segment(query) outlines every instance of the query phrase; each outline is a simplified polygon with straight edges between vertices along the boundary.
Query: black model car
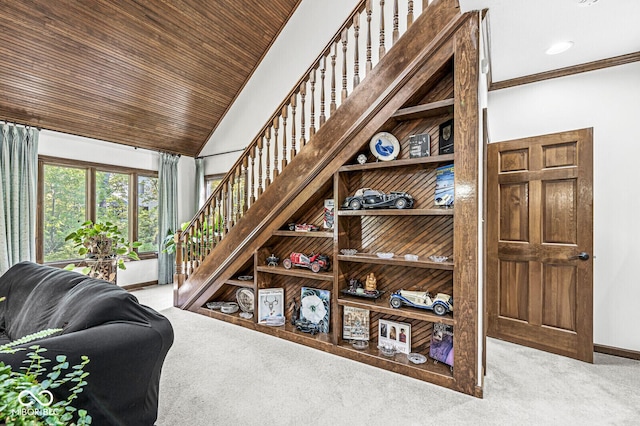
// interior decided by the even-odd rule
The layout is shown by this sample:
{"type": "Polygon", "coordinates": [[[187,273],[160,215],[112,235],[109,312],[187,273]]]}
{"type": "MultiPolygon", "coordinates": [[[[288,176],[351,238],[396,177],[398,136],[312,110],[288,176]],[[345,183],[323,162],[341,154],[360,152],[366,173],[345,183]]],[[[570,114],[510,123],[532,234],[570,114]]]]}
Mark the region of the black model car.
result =
{"type": "Polygon", "coordinates": [[[358,210],[362,208],[393,208],[400,209],[411,208],[414,203],[413,197],[405,192],[397,191],[393,191],[387,194],[381,191],[369,188],[362,188],[357,190],[354,195],[346,198],[342,207],[353,210],[358,210]]]}

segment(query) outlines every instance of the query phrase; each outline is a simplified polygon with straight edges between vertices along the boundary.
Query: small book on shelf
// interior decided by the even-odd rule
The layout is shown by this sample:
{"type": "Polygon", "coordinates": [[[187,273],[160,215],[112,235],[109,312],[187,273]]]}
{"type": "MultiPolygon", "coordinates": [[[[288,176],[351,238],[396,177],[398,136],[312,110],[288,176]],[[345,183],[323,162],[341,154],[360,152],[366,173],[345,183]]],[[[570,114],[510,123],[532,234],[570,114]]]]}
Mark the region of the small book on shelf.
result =
{"type": "Polygon", "coordinates": [[[452,206],[454,202],[454,164],[450,164],[436,168],[436,183],[434,200],[436,206],[446,206],[444,207],[452,206]]]}
{"type": "Polygon", "coordinates": [[[430,155],[430,135],[427,133],[421,134],[411,135],[409,139],[409,148],[410,158],[417,158],[426,157],[430,155]]]}
{"type": "Polygon", "coordinates": [[[430,348],[429,356],[435,360],[443,363],[452,367],[454,362],[453,337],[453,326],[440,323],[434,323],[430,348]]]}
{"type": "Polygon", "coordinates": [[[258,322],[262,324],[278,322],[281,322],[284,317],[284,288],[267,288],[258,290],[258,322]]]}
{"type": "Polygon", "coordinates": [[[453,118],[439,125],[439,155],[450,154],[454,153],[454,125],[453,118]]]}

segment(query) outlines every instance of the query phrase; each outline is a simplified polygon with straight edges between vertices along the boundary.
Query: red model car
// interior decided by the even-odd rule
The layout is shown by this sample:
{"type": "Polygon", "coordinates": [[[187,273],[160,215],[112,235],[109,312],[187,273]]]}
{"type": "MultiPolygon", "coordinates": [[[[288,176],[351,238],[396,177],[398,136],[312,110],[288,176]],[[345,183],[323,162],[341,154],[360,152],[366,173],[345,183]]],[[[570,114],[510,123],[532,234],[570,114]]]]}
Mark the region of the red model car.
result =
{"type": "Polygon", "coordinates": [[[308,256],[302,253],[292,252],[289,257],[283,261],[283,265],[286,269],[290,269],[294,266],[307,268],[316,273],[320,272],[321,270],[326,271],[330,268],[330,261],[328,255],[318,254],[312,254],[308,256]]]}
{"type": "Polygon", "coordinates": [[[320,228],[318,226],[311,224],[304,223],[300,224],[294,223],[290,223],[288,226],[289,230],[293,231],[302,232],[319,231],[320,228]]]}

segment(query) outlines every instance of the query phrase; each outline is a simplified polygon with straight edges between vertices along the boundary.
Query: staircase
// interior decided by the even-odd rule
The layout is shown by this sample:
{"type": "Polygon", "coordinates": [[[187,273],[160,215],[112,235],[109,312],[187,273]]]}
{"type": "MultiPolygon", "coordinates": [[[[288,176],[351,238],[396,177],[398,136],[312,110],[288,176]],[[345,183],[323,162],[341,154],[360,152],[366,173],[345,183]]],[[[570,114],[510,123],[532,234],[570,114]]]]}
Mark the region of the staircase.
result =
{"type": "Polygon", "coordinates": [[[361,1],[343,26],[230,170],[185,231],[176,235],[177,253],[177,271],[174,283],[174,305],[184,309],[196,311],[215,295],[229,279],[243,269],[251,260],[254,253],[310,199],[319,191],[333,184],[332,177],[339,168],[354,158],[374,133],[393,126],[393,114],[424,94],[436,75],[449,64],[454,53],[453,35],[466,19],[459,14],[456,0],[435,0],[414,20],[414,2],[382,2],[361,1]],[[401,38],[400,10],[406,11],[406,28],[401,38]],[[385,24],[389,19],[392,23],[391,41],[386,40],[385,24]],[[371,32],[378,32],[377,50],[371,32]],[[387,52],[386,44],[393,44],[387,52]]]}

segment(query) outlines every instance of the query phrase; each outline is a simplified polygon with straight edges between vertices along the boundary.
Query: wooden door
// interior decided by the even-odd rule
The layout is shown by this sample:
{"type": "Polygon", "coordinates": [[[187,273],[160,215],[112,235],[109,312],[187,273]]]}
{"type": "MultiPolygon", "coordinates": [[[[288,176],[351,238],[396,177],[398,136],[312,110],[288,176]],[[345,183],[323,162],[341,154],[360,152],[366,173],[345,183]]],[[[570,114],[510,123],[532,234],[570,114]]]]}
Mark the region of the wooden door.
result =
{"type": "Polygon", "coordinates": [[[488,148],[487,192],[488,213],[487,218],[487,301],[489,336],[589,362],[593,361],[593,314],[592,261],[593,227],[592,184],[592,129],[579,130],[490,144],[488,148]]]}

